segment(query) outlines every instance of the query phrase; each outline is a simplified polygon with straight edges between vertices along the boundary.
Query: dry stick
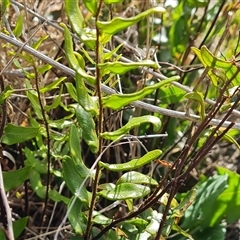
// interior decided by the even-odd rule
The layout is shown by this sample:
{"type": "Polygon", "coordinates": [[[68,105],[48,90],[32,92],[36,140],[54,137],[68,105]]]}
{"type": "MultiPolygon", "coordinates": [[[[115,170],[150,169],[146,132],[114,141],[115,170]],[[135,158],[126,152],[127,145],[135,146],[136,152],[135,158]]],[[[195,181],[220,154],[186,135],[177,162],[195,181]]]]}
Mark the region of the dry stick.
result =
{"type": "MultiPolygon", "coordinates": [[[[43,17],[39,14],[19,3],[14,0],[11,0],[12,3],[23,9],[25,9],[25,8],[33,15],[45,23],[47,23],[53,27],[61,31],[62,32],[64,32],[64,29],[58,25],[53,23],[46,18],[43,17]]],[[[124,44],[127,48],[129,48],[138,54],[140,53],[143,57],[146,57],[146,52],[143,50],[139,48],[135,48],[125,41],[119,37],[117,36],[113,36],[113,38],[119,42],[124,44]]],[[[151,69],[143,68],[145,72],[149,73],[155,77],[162,80],[166,79],[168,78],[159,72],[156,72],[151,69]]],[[[187,92],[192,92],[192,89],[178,82],[173,82],[172,84],[181,89],[187,92]]],[[[131,63],[134,62],[129,59],[124,57],[120,57],[120,59],[124,62],[129,63],[131,63]]],[[[214,105],[216,101],[206,98],[205,100],[207,104],[214,105]]],[[[240,117],[240,112],[234,109],[233,114],[239,117],[240,117]]],[[[81,40],[74,34],[70,35],[77,40],[81,40]]],[[[110,52],[110,50],[104,48],[104,52],[110,52]]],[[[110,94],[115,93],[113,90],[110,94]]],[[[54,62],[54,59],[50,61],[54,62]]],[[[12,41],[11,43],[15,45],[12,41]]],[[[214,23],[216,20],[215,18],[214,23]]],[[[104,88],[103,91],[105,91],[104,88]]]]}
{"type": "MultiPolygon", "coordinates": [[[[64,65],[57,62],[48,57],[40,52],[39,52],[32,48],[27,45],[25,45],[19,41],[8,36],[2,33],[0,33],[0,38],[14,45],[31,54],[45,62],[48,63],[54,67],[73,77],[75,77],[75,71],[69,68],[64,65]]],[[[194,122],[199,122],[201,121],[199,116],[194,114],[189,114],[189,116],[186,116],[186,114],[187,113],[178,111],[166,109],[156,106],[140,101],[136,101],[132,103],[131,104],[131,105],[144,109],[150,112],[153,112],[172,117],[187,120],[194,122]]],[[[101,83],[101,87],[102,91],[108,94],[116,94],[116,91],[107,86],[101,83]]],[[[182,85],[181,84],[177,82],[173,82],[174,85],[186,91],[187,92],[192,92],[192,91],[189,87],[182,85]]],[[[157,77],[161,78],[162,75],[153,71],[154,70],[147,69],[143,69],[146,71],[157,77]]],[[[217,119],[212,119],[210,122],[211,125],[217,126],[221,120],[217,119]]],[[[235,129],[240,130],[240,123],[236,123],[232,128],[235,129]]],[[[227,127],[232,123],[229,121],[225,121],[223,125],[223,127],[227,127]]],[[[215,101],[209,99],[208,101],[206,98],[206,102],[210,103],[212,105],[216,103],[215,101]]],[[[236,110],[234,110],[235,115],[240,116],[240,112],[236,110]]]]}

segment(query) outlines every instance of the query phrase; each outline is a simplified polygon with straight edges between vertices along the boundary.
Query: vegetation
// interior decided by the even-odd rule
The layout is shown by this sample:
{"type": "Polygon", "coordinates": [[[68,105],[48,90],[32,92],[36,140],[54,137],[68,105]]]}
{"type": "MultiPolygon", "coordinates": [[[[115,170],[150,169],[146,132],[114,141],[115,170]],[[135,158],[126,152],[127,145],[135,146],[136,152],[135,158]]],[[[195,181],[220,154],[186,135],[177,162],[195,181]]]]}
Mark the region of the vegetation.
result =
{"type": "MultiPolygon", "coordinates": [[[[230,168],[221,158],[223,142],[226,148],[233,148],[239,157],[238,137],[240,128],[238,105],[240,101],[240,79],[238,58],[240,50],[239,5],[236,1],[207,1],[203,0],[165,1],[106,0],[70,0],[49,2],[44,0],[31,4],[26,1],[4,0],[0,3],[0,31],[1,60],[0,65],[1,89],[0,98],[1,110],[0,135],[1,139],[0,160],[0,196],[1,218],[0,239],[70,239],[74,240],[121,239],[141,240],[152,239],[189,239],[202,240],[225,239],[228,225],[236,222],[240,217],[240,178],[237,169],[230,168]],[[219,148],[218,159],[214,159],[213,150],[219,148]]],[[[227,160],[233,157],[228,153],[227,160]]]]}

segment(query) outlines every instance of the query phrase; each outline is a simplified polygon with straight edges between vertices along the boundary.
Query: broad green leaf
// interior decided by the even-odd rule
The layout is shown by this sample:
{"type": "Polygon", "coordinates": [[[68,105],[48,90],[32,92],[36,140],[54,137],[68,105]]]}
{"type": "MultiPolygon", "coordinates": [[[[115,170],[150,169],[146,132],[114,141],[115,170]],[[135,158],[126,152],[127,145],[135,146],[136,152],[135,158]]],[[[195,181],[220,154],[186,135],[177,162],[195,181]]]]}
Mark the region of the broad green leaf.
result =
{"type": "Polygon", "coordinates": [[[228,223],[232,223],[236,221],[240,218],[240,200],[239,196],[240,192],[240,175],[236,173],[222,167],[217,167],[218,174],[221,174],[221,176],[228,175],[228,188],[227,188],[220,194],[216,200],[212,210],[214,214],[213,213],[210,220],[210,226],[214,226],[216,224],[221,221],[221,220],[225,215],[227,222],[228,223]]]}
{"type": "MultiPolygon", "coordinates": [[[[83,211],[83,203],[78,199],[77,199],[74,204],[68,216],[69,222],[70,220],[71,225],[76,233],[79,234],[83,235],[85,233],[86,229],[87,218],[86,217],[83,211]]],[[[69,205],[70,207],[70,204],[69,205]]]]}
{"type": "Polygon", "coordinates": [[[136,127],[138,127],[142,124],[145,123],[152,123],[153,125],[153,131],[155,132],[159,131],[161,126],[161,122],[159,118],[155,116],[150,115],[146,115],[144,116],[131,118],[127,124],[115,131],[111,132],[105,132],[101,134],[102,137],[109,140],[115,140],[122,135],[128,134],[130,130],[136,127]]]}
{"type": "Polygon", "coordinates": [[[31,172],[32,167],[28,166],[17,170],[5,172],[3,172],[3,178],[5,191],[8,191],[13,189],[19,186],[24,183],[24,181],[28,179],[31,172]]]}
{"type": "Polygon", "coordinates": [[[97,9],[98,5],[98,1],[96,0],[83,0],[83,2],[86,7],[92,14],[96,14],[97,9]]]}
{"type": "Polygon", "coordinates": [[[23,25],[24,16],[23,15],[21,11],[18,16],[16,21],[16,25],[14,29],[13,28],[13,33],[16,38],[18,38],[22,35],[23,25]]]}
{"type": "MultiPolygon", "coordinates": [[[[63,177],[69,190],[73,193],[71,194],[77,194],[79,188],[85,177],[89,175],[89,171],[85,165],[83,164],[85,163],[75,163],[70,157],[66,156],[62,163],[63,171],[63,177]]],[[[82,187],[81,190],[77,195],[81,202],[89,203],[89,198],[88,193],[86,189],[86,187],[82,187]]]]}
{"type": "Polygon", "coordinates": [[[158,185],[158,182],[149,176],[146,175],[139,172],[131,171],[122,175],[118,180],[116,184],[118,185],[118,184],[130,182],[132,183],[143,184],[158,185]]]}
{"type": "Polygon", "coordinates": [[[123,74],[133,69],[135,69],[141,67],[151,67],[156,68],[158,67],[156,63],[150,60],[144,60],[140,62],[125,63],[123,62],[110,62],[102,63],[98,64],[98,67],[103,70],[103,75],[111,73],[118,74],[123,74]]]}
{"type": "Polygon", "coordinates": [[[67,77],[62,77],[58,78],[57,80],[55,80],[51,83],[47,85],[40,89],[40,92],[43,93],[50,91],[58,87],[60,83],[64,81],[66,78],[67,77]]]}
{"type": "Polygon", "coordinates": [[[99,166],[108,170],[116,172],[123,171],[127,171],[136,169],[141,167],[149,163],[157,158],[161,155],[162,151],[158,150],[154,150],[145,154],[145,155],[138,159],[134,159],[130,161],[125,163],[115,164],[110,164],[99,161],[99,166]]]}
{"type": "Polygon", "coordinates": [[[219,196],[227,187],[227,182],[228,176],[226,175],[218,176],[220,175],[216,175],[214,176],[209,178],[208,180],[201,184],[197,190],[197,195],[195,200],[193,204],[185,211],[184,220],[181,226],[184,229],[193,229],[198,226],[202,229],[203,229],[208,226],[210,226],[210,223],[212,218],[216,212],[215,205],[216,207],[216,200],[219,196]]]}
{"type": "Polygon", "coordinates": [[[28,220],[28,217],[23,217],[23,218],[13,221],[13,226],[14,238],[17,239],[25,228],[27,224],[28,220]]]}
{"type": "Polygon", "coordinates": [[[174,81],[178,80],[180,78],[177,76],[167,79],[155,84],[150,86],[148,86],[137,92],[129,94],[113,94],[102,99],[103,106],[108,107],[112,109],[117,110],[133,102],[141,99],[147,95],[150,94],[157,89],[161,87],[169,84],[174,81]]]}
{"type": "Polygon", "coordinates": [[[99,192],[98,194],[103,197],[109,200],[114,200],[112,201],[119,200],[134,199],[141,198],[149,194],[150,192],[150,188],[142,185],[130,183],[123,183],[118,185],[113,189],[108,191],[104,190],[99,192]]]}
{"type": "Polygon", "coordinates": [[[198,102],[200,107],[199,106],[200,110],[200,116],[202,121],[205,117],[205,108],[204,97],[202,92],[200,92],[194,91],[196,92],[191,92],[186,94],[185,97],[189,99],[194,100],[198,102]]]}
{"type": "Polygon", "coordinates": [[[5,128],[5,132],[2,138],[2,142],[8,145],[24,142],[33,138],[37,136],[40,132],[40,128],[30,127],[26,127],[16,126],[12,124],[8,124],[5,128]]]}
{"type": "Polygon", "coordinates": [[[145,11],[133,17],[128,18],[116,17],[111,20],[112,21],[106,22],[102,22],[98,21],[97,23],[97,27],[100,29],[101,33],[106,33],[112,35],[113,35],[119,31],[123,30],[135,24],[144,18],[154,13],[165,13],[166,11],[165,9],[159,6],[160,7],[153,8],[145,11]]]}
{"type": "Polygon", "coordinates": [[[76,91],[78,99],[78,102],[83,109],[88,112],[93,116],[95,116],[99,114],[99,108],[96,100],[95,102],[93,99],[88,93],[87,89],[83,80],[81,76],[77,73],[76,74],[76,91]]]}
{"type": "Polygon", "coordinates": [[[64,48],[65,46],[66,57],[69,63],[76,72],[90,84],[95,85],[96,83],[96,79],[90,75],[88,75],[85,71],[85,70],[80,67],[78,59],[77,59],[73,50],[73,45],[71,36],[69,31],[65,24],[61,23],[60,25],[64,28],[64,35],[65,43],[64,48]]]}
{"type": "Polygon", "coordinates": [[[76,116],[82,130],[82,137],[85,142],[86,142],[90,149],[92,153],[97,153],[99,148],[99,143],[98,138],[96,132],[96,128],[95,123],[90,113],[86,112],[81,106],[76,106],[75,108],[76,112],[76,116]]]}
{"type": "Polygon", "coordinates": [[[9,85],[7,86],[6,86],[2,92],[0,94],[0,104],[1,104],[14,92],[13,88],[9,85]]]}

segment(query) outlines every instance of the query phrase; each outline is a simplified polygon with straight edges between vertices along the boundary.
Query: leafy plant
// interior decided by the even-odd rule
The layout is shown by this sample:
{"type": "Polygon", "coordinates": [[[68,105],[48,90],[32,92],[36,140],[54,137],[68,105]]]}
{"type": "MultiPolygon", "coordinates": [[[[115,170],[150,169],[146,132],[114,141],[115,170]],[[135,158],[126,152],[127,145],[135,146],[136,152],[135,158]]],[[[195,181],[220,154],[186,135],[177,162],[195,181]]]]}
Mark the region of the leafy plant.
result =
{"type": "MultiPolygon", "coordinates": [[[[6,64],[1,71],[1,89],[0,100],[2,117],[0,128],[1,142],[4,148],[15,148],[20,158],[11,160],[18,168],[11,171],[0,169],[0,189],[13,193],[25,203],[25,209],[13,223],[5,191],[1,192],[1,208],[3,228],[0,232],[1,239],[27,238],[26,229],[28,217],[31,213],[28,208],[29,192],[33,198],[32,202],[43,202],[42,212],[37,212],[36,221],[40,227],[54,225],[56,229],[53,238],[59,240],[66,220],[71,224],[71,230],[64,235],[64,239],[165,239],[175,233],[174,239],[184,238],[197,240],[204,236],[208,239],[223,239],[227,223],[231,223],[239,219],[239,202],[236,196],[239,189],[239,175],[222,167],[217,167],[218,173],[208,178],[200,176],[195,187],[187,189],[184,194],[178,194],[183,186],[187,184],[193,170],[198,169],[211,149],[223,139],[239,148],[236,138],[240,125],[227,119],[233,115],[240,116],[237,108],[239,104],[239,67],[236,59],[226,60],[218,54],[232,21],[229,13],[226,26],[214,51],[207,47],[213,34],[208,35],[199,47],[194,47],[190,39],[199,40],[198,32],[208,25],[205,16],[211,14],[208,3],[203,1],[181,1],[174,7],[151,6],[138,12],[134,6],[135,0],[120,14],[114,13],[124,1],[119,0],[83,1],[80,5],[77,0],[64,0],[64,9],[69,25],[64,20],[58,25],[48,21],[44,22],[61,31],[64,39],[61,56],[56,55],[54,60],[39,51],[51,41],[46,35],[34,39],[35,33],[26,38],[24,16],[22,12],[16,16],[16,24],[12,30],[6,17],[12,6],[22,8],[42,20],[42,18],[28,8],[14,1],[5,1],[1,4],[1,29],[0,38],[9,42],[1,47],[6,50],[6,64]],[[169,46],[164,49],[166,55],[160,56],[150,49],[150,22],[152,21],[152,35],[156,34],[155,25],[159,18],[162,23],[162,29],[167,33],[169,46]],[[8,105],[18,93],[28,101],[28,107],[24,113],[24,120],[11,118],[11,123],[7,121],[7,115],[11,115],[8,105]],[[192,83],[191,79],[193,75],[173,64],[169,64],[167,58],[176,64],[186,65],[191,49],[204,71],[193,73],[199,77],[192,83]],[[21,74],[22,86],[15,89],[13,81],[6,87],[4,81],[10,67],[21,74]],[[131,44],[131,39],[137,32],[140,44],[144,34],[148,36],[145,51],[131,44]],[[52,222],[53,216],[58,206],[62,206],[63,212],[60,221],[52,222]],[[192,15],[196,8],[206,12],[198,26],[198,15],[192,15]],[[132,56],[127,58],[123,55],[126,49],[133,50],[132,56]],[[161,68],[159,64],[174,67],[174,71],[161,68]],[[131,77],[141,75],[141,79],[135,84],[131,77]],[[167,131],[167,138],[165,142],[158,137],[167,131]],[[171,18],[172,26],[166,21],[169,17],[168,13],[172,13],[171,18]],[[154,138],[144,142],[139,139],[154,138]],[[25,44],[18,40],[27,39],[25,44]],[[159,63],[158,58],[165,61],[159,63]],[[135,30],[138,23],[139,31],[135,30]],[[65,74],[59,74],[56,69],[65,74]],[[155,104],[150,104],[153,99],[155,104]]],[[[1,149],[2,168],[7,167],[3,159],[7,152],[1,149]]],[[[45,232],[44,237],[52,233],[45,232]]],[[[154,35],[153,42],[158,38],[154,35]]]]}

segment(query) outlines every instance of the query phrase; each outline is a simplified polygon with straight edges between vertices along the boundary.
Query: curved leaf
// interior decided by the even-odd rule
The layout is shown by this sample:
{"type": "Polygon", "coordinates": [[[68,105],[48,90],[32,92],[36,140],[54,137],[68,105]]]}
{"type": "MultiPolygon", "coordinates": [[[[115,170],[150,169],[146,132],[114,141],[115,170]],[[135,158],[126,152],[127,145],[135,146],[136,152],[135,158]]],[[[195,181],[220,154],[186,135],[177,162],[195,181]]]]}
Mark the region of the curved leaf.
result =
{"type": "Polygon", "coordinates": [[[127,171],[136,169],[141,167],[145,165],[159,157],[162,153],[162,151],[160,150],[154,150],[147,153],[142,157],[138,159],[134,159],[128,162],[119,164],[111,164],[105,163],[101,161],[99,162],[99,166],[107,169],[108,170],[116,172],[123,171],[127,171]]]}
{"type": "Polygon", "coordinates": [[[113,94],[102,99],[103,106],[108,107],[112,109],[117,110],[129,104],[134,101],[141,99],[147,95],[150,94],[157,89],[179,79],[179,77],[177,76],[175,76],[150,86],[148,86],[137,92],[129,94],[113,94]]]}
{"type": "Polygon", "coordinates": [[[103,74],[103,75],[111,73],[118,74],[123,74],[131,70],[131,69],[135,69],[139,67],[149,67],[158,68],[157,64],[153,61],[149,60],[144,60],[140,62],[125,63],[123,62],[109,62],[98,64],[98,67],[104,71],[103,74]]]}
{"type": "Polygon", "coordinates": [[[83,0],[83,2],[87,9],[93,14],[95,14],[97,10],[97,6],[98,2],[97,0],[83,0]]]}
{"type": "Polygon", "coordinates": [[[84,110],[90,113],[91,113],[92,116],[94,116],[98,115],[99,111],[99,109],[96,101],[93,100],[93,99],[88,93],[87,89],[83,80],[81,76],[76,72],[76,91],[78,99],[78,102],[84,110]]]}
{"type": "Polygon", "coordinates": [[[131,171],[124,174],[118,179],[117,184],[117,185],[123,183],[129,182],[139,184],[143,184],[158,185],[158,182],[152,178],[144,174],[138,172],[132,171],[131,171]]]}
{"type": "Polygon", "coordinates": [[[98,21],[97,23],[97,27],[99,28],[102,33],[106,33],[112,35],[119,31],[123,30],[129,27],[130,26],[135,24],[144,18],[153,13],[165,13],[166,11],[165,9],[159,6],[158,7],[147,10],[133,17],[128,18],[116,17],[112,20],[108,22],[102,22],[98,21]]]}
{"type": "Polygon", "coordinates": [[[95,85],[96,83],[96,82],[95,78],[89,75],[85,72],[85,70],[80,67],[79,60],[77,59],[75,54],[73,50],[73,45],[71,36],[69,31],[65,24],[61,23],[60,24],[64,29],[64,34],[65,44],[64,46],[66,54],[66,57],[69,63],[76,72],[82,77],[90,84],[95,85]]]}
{"type": "Polygon", "coordinates": [[[161,122],[159,118],[155,116],[147,115],[145,116],[137,117],[130,119],[128,123],[119,129],[115,131],[111,132],[105,132],[101,134],[102,137],[109,140],[114,140],[121,136],[121,135],[128,134],[130,130],[136,127],[139,127],[141,124],[146,123],[152,123],[153,125],[153,131],[155,132],[159,131],[161,126],[161,122]]]}
{"type": "Polygon", "coordinates": [[[98,193],[100,195],[105,198],[111,200],[121,200],[134,199],[141,198],[145,196],[150,193],[150,188],[142,185],[130,183],[123,183],[118,185],[113,189],[108,191],[104,190],[98,193]]]}

